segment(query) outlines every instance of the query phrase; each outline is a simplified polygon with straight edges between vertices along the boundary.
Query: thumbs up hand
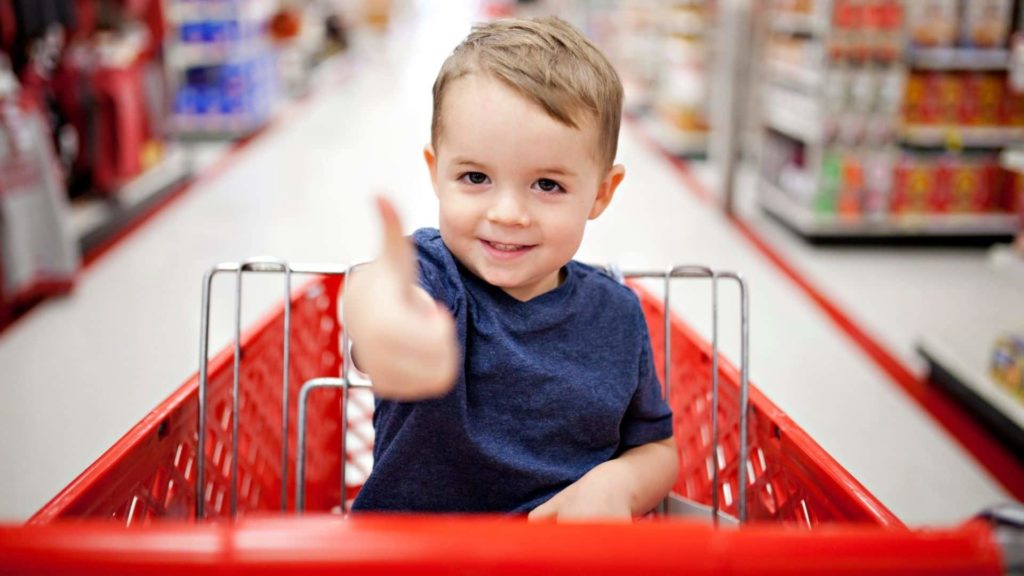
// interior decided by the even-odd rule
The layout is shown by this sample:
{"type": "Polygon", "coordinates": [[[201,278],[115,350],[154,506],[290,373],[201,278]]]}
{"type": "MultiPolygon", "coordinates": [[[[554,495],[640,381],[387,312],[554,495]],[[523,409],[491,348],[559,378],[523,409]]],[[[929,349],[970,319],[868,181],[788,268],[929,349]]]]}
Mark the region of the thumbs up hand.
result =
{"type": "Polygon", "coordinates": [[[375,394],[383,398],[406,401],[419,400],[444,395],[451,389],[458,375],[460,359],[453,318],[444,305],[435,301],[417,282],[417,267],[412,245],[402,234],[401,222],[393,205],[383,197],[377,197],[377,206],[383,226],[382,250],[377,260],[358,269],[346,279],[349,285],[344,306],[344,321],[352,341],[355,364],[371,377],[375,394]]]}

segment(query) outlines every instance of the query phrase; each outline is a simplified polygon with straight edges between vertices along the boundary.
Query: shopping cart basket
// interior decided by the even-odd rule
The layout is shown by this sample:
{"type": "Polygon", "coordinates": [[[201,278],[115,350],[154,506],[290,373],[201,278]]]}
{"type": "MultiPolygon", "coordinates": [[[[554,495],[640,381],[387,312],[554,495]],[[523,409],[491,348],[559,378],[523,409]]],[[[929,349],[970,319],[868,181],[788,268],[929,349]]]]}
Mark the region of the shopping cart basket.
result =
{"type": "Polygon", "coordinates": [[[282,570],[360,568],[444,572],[593,571],[607,573],[628,570],[799,570],[895,573],[926,569],[931,573],[999,573],[1001,554],[988,527],[973,524],[950,532],[912,532],[753,386],[746,395],[747,288],[739,276],[690,265],[653,273],[626,273],[625,278],[662,277],[666,288],[661,299],[630,280],[640,298],[675,419],[674,432],[680,452],[680,473],[665,511],[749,521],[740,532],[676,520],[616,525],[537,526],[507,518],[419,517],[359,517],[343,520],[322,513],[344,509],[368,471],[373,435],[366,432],[372,406],[365,384],[351,377],[337,308],[346,270],[263,259],[217,266],[204,277],[201,371],[153,411],[31,519],[28,527],[0,529],[0,563],[23,568],[94,570],[139,567],[282,570]],[[669,284],[679,278],[700,278],[711,285],[712,343],[706,342],[669,311],[669,284]],[[246,272],[282,274],[289,303],[241,334],[240,317],[242,278],[246,272]],[[215,275],[233,274],[236,284],[236,344],[208,360],[209,294],[215,275]],[[726,280],[739,285],[743,328],[740,370],[717,355],[717,286],[726,280]],[[291,279],[296,273],[317,275],[292,296],[291,279]],[[232,522],[174,523],[164,519],[230,518],[247,515],[232,522]],[[116,522],[67,525],[61,519],[105,518],[116,522]],[[265,516],[306,510],[321,513],[303,518],[265,516]],[[643,551],[659,551],[658,560],[638,561],[643,551]],[[777,524],[798,525],[812,530],[778,530],[777,524]],[[125,531],[117,525],[148,527],[125,531]]]}

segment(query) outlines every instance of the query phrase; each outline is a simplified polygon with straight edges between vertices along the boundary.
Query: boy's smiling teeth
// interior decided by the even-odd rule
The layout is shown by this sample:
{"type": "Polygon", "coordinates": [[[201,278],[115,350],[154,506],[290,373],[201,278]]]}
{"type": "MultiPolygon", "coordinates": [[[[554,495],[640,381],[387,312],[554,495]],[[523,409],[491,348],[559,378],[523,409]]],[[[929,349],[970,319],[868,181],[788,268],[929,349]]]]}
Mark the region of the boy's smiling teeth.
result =
{"type": "Polygon", "coordinates": [[[516,251],[528,248],[526,245],[501,243],[490,241],[485,240],[485,242],[493,248],[500,251],[507,251],[509,252],[516,251]]]}

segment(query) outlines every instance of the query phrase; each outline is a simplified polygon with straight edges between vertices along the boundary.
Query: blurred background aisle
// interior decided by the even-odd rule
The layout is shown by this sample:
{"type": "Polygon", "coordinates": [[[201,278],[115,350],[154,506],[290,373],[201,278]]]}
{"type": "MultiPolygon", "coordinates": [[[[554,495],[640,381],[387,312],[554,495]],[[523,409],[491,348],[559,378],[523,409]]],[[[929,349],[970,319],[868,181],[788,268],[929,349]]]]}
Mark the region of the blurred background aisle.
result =
{"type": "MultiPolygon", "coordinates": [[[[1018,36],[1021,3],[1008,0],[642,0],[558,0],[525,2],[338,0],[95,0],[0,1],[0,163],[0,463],[0,519],[22,520],[34,513],[197,369],[201,278],[214,263],[270,254],[294,262],[355,262],[375,255],[379,231],[370,199],[383,190],[396,201],[408,230],[437,224],[437,208],[420,151],[429,138],[431,84],[441,62],[476,20],[513,15],[558,14],[579,26],[607,52],[627,85],[627,111],[618,152],[628,174],[610,210],[590,226],[578,259],[643,269],[691,262],[744,272],[752,289],[752,376],[755,384],[898,516],[911,525],[954,524],[997,502],[1024,498],[1024,243],[1012,244],[1022,221],[1024,118],[1024,56],[1018,36]]],[[[247,278],[244,323],[254,321],[281,298],[279,280],[247,278]]],[[[708,296],[696,285],[672,293],[675,310],[707,336],[708,296]]],[[[233,285],[215,284],[212,350],[230,343],[233,285]]],[[[724,351],[738,358],[738,319],[730,292],[723,308],[724,351]]]]}

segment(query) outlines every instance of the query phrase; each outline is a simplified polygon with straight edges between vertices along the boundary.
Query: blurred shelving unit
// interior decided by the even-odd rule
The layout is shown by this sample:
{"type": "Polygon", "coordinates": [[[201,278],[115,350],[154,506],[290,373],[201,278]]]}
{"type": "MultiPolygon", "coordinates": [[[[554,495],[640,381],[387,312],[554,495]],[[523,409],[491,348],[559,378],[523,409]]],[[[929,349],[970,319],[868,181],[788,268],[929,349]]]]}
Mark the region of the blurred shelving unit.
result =
{"type": "Polygon", "coordinates": [[[166,65],[172,93],[172,123],[174,135],[181,140],[236,139],[255,132],[269,120],[280,101],[280,90],[274,52],[266,35],[267,23],[279,6],[276,0],[164,0],[168,29],[165,42],[166,65]]]}
{"type": "MultiPolygon", "coordinates": [[[[1017,302],[1005,307],[986,328],[989,332],[980,334],[949,333],[925,335],[918,340],[918,351],[928,364],[930,382],[946,390],[989,426],[1016,454],[1024,454],[1024,311],[1017,302]]],[[[989,272],[992,276],[991,282],[1008,282],[1016,294],[1024,294],[1024,228],[1019,228],[1016,245],[995,245],[989,251],[989,272]]],[[[1024,178],[1024,147],[1005,148],[1000,155],[1000,163],[1019,187],[1024,178]]],[[[1017,226],[1024,226],[1024,209],[1015,217],[1017,226]]]]}
{"type": "Polygon", "coordinates": [[[626,112],[639,120],[649,135],[665,150],[674,155],[684,157],[706,157],[708,150],[710,82],[709,68],[712,56],[712,38],[715,32],[715,4],[714,0],[629,1],[588,2],[585,29],[607,54],[621,76],[626,93],[626,112]]]}
{"type": "Polygon", "coordinates": [[[999,150],[1024,141],[1024,97],[1010,91],[1007,74],[1012,16],[1020,8],[1014,0],[780,0],[770,0],[764,21],[766,41],[761,63],[760,116],[763,127],[759,171],[759,203],[764,211],[809,241],[856,243],[989,243],[1010,238],[1017,228],[1016,212],[1023,192],[999,165],[999,150]]]}

